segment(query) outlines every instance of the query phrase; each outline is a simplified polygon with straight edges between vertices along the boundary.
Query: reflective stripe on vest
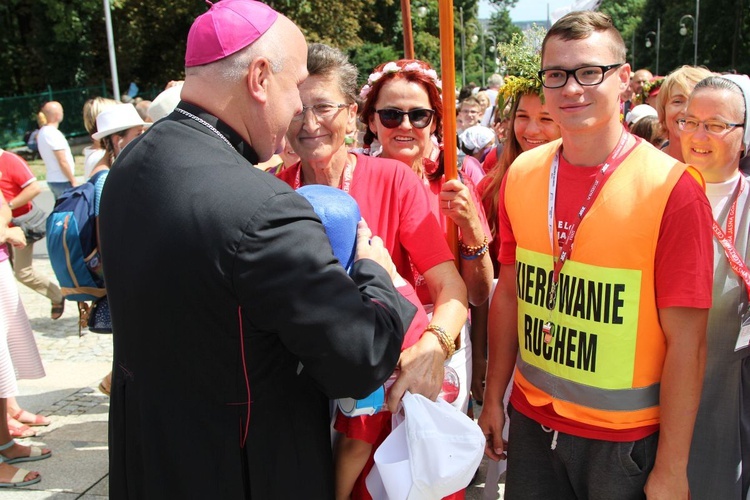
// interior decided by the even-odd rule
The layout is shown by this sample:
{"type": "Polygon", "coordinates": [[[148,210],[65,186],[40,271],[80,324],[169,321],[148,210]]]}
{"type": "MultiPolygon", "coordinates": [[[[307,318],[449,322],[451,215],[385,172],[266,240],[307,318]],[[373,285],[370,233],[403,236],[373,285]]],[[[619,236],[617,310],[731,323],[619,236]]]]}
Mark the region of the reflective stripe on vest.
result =
{"type": "Polygon", "coordinates": [[[634,411],[659,406],[660,383],[641,388],[612,390],[593,387],[556,377],[523,361],[519,354],[517,358],[517,368],[529,382],[538,388],[560,400],[573,403],[590,408],[607,411],[634,411]]]}

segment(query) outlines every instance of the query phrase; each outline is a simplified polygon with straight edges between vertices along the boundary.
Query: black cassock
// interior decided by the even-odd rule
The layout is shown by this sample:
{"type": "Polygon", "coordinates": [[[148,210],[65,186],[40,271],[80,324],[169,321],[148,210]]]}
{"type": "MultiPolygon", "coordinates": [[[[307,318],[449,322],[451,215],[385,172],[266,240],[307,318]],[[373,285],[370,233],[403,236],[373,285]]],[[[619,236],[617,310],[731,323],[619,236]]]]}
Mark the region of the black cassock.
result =
{"type": "Polygon", "coordinates": [[[201,109],[184,102],[179,107],[215,126],[231,144],[195,119],[175,111],[126,148],[111,171],[102,196],[100,222],[101,247],[114,327],[114,372],[109,423],[110,497],[137,499],[195,498],[242,499],[333,498],[333,478],[329,431],[329,398],[365,396],[389,376],[399,356],[404,324],[409,324],[415,309],[396,292],[383,268],[366,259],[355,264],[351,279],[334,258],[322,226],[309,204],[278,179],[250,165],[258,160],[253,150],[223,123],[201,109]]]}

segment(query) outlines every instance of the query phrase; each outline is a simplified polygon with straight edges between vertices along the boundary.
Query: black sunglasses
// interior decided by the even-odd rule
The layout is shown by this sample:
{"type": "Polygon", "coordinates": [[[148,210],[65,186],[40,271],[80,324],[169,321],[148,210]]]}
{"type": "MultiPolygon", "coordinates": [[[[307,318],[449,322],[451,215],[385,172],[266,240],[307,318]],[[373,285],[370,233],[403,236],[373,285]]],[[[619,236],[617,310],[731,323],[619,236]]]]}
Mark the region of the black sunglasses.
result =
{"type": "Polygon", "coordinates": [[[414,109],[407,112],[397,109],[387,108],[376,111],[383,126],[390,129],[397,128],[403,121],[404,116],[408,115],[409,121],[412,126],[418,129],[422,129],[426,127],[431,123],[435,110],[429,109],[414,109]]]}

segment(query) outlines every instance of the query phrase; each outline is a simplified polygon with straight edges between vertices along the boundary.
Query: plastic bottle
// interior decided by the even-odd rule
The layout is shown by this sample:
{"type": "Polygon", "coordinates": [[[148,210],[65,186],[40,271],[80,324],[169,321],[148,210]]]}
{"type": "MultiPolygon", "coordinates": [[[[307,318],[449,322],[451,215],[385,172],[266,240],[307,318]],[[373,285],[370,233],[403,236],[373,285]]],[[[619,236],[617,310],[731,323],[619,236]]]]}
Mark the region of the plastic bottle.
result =
{"type": "MultiPolygon", "coordinates": [[[[338,407],[343,414],[349,417],[368,415],[373,415],[379,412],[387,409],[386,399],[389,390],[399,375],[399,370],[396,370],[386,381],[384,384],[368,396],[362,399],[357,400],[352,398],[342,398],[337,400],[338,407]]],[[[451,403],[457,399],[460,389],[460,384],[457,372],[449,366],[444,366],[444,377],[440,393],[438,397],[449,403],[451,403]]]]}

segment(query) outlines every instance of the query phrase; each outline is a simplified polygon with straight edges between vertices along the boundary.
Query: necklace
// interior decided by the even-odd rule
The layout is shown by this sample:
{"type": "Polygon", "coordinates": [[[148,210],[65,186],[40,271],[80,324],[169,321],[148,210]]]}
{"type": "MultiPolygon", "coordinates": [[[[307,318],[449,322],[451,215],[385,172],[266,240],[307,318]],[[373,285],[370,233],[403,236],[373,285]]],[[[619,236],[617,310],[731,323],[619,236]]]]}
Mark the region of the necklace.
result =
{"type": "Polygon", "coordinates": [[[175,108],[175,110],[199,123],[207,128],[213,132],[220,138],[228,145],[233,149],[235,149],[229,141],[220,131],[210,124],[204,120],[197,116],[191,113],[180,108],[175,108]]]}

